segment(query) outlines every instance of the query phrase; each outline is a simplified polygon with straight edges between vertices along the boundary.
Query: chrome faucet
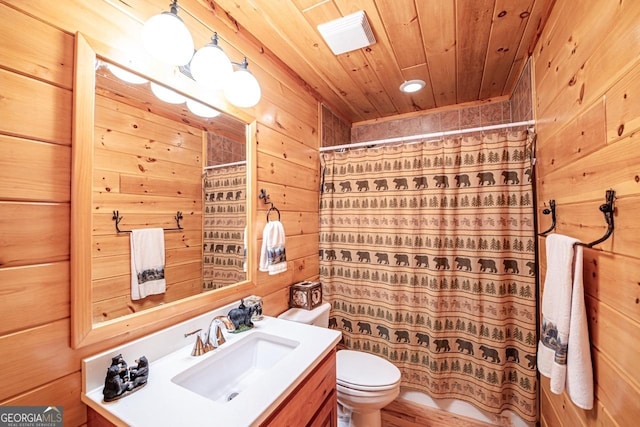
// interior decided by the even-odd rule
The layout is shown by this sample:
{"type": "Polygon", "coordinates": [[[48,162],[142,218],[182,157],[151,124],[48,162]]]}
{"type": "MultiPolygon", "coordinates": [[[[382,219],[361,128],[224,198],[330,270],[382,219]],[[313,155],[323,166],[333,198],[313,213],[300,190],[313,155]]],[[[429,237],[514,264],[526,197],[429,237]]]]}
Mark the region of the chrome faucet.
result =
{"type": "Polygon", "coordinates": [[[191,355],[194,356],[199,356],[205,354],[223,344],[226,340],[221,329],[220,325],[223,324],[225,328],[229,331],[234,329],[233,325],[226,316],[219,315],[213,318],[206,333],[201,333],[203,329],[198,329],[183,335],[186,337],[196,334],[196,340],[191,355]]]}

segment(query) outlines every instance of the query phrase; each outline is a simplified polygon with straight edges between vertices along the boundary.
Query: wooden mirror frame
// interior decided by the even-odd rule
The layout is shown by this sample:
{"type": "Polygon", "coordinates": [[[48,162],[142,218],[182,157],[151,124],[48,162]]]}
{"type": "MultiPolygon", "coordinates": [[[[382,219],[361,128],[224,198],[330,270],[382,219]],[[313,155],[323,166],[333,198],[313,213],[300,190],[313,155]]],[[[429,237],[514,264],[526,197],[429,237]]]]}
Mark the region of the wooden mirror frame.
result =
{"type": "MultiPolygon", "coordinates": [[[[92,313],[92,232],[93,228],[92,197],[94,155],[95,81],[94,65],[97,57],[118,64],[118,60],[109,57],[107,48],[98,42],[90,40],[78,32],[76,36],[73,102],[73,121],[71,207],[71,347],[75,349],[107,341],[133,339],[196,316],[255,292],[254,276],[257,245],[253,238],[247,238],[247,275],[245,280],[237,284],[195,295],[118,318],[94,324],[92,313]]],[[[254,236],[254,221],[256,209],[257,180],[256,173],[256,128],[255,119],[245,114],[232,114],[224,112],[246,124],[247,158],[247,236],[254,236]]],[[[162,76],[136,71],[147,78],[162,83],[162,76]]],[[[181,92],[186,96],[197,98],[193,93],[181,92]]]]}

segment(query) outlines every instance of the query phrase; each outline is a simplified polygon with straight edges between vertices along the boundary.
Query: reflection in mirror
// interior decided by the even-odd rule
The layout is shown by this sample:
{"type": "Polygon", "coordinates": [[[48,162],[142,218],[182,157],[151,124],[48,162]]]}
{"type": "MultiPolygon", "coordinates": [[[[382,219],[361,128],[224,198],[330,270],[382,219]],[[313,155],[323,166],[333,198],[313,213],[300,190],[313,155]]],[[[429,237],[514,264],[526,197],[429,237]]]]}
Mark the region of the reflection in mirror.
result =
{"type": "MultiPolygon", "coordinates": [[[[210,98],[201,98],[201,90],[188,76],[185,87],[172,70],[158,69],[152,64],[140,64],[142,78],[171,83],[172,87],[202,103],[228,108],[233,115],[222,114],[214,118],[200,118],[190,113],[185,102],[175,105],[160,101],[149,89],[151,83],[124,84],[101,63],[98,68],[96,59],[108,60],[110,54],[122,55],[99,42],[77,33],[75,54],[71,197],[71,346],[75,349],[102,343],[133,339],[191,318],[255,292],[257,287],[252,280],[257,249],[248,238],[246,280],[203,293],[204,174],[205,143],[210,134],[221,135],[232,141],[244,141],[248,179],[245,209],[247,219],[255,217],[257,178],[255,172],[256,144],[256,123],[251,114],[210,98]],[[131,298],[129,233],[116,233],[113,211],[119,212],[121,230],[156,227],[177,228],[175,219],[181,211],[181,230],[165,232],[165,263],[166,293],[149,296],[135,302],[131,298]]],[[[247,236],[253,235],[253,221],[247,221],[247,236]]],[[[133,59],[123,58],[123,64],[130,64],[133,59]]]]}
{"type": "Polygon", "coordinates": [[[246,125],[196,100],[190,99],[167,87],[157,84],[99,58],[96,62],[92,212],[93,226],[92,283],[92,316],[94,324],[111,320],[212,290],[232,285],[246,280],[246,245],[244,240],[247,210],[246,125]],[[140,299],[133,299],[131,293],[130,229],[164,228],[165,260],[164,271],[166,286],[163,291],[140,299]],[[114,210],[122,217],[118,227],[124,232],[117,233],[113,219],[114,210]],[[182,212],[181,229],[176,230],[175,212],[182,212]]]}
{"type": "Polygon", "coordinates": [[[247,184],[246,161],[246,152],[244,144],[229,140],[225,136],[208,133],[207,138],[207,164],[204,175],[205,204],[204,215],[204,264],[203,269],[205,290],[218,289],[246,279],[246,192],[247,184]]]}

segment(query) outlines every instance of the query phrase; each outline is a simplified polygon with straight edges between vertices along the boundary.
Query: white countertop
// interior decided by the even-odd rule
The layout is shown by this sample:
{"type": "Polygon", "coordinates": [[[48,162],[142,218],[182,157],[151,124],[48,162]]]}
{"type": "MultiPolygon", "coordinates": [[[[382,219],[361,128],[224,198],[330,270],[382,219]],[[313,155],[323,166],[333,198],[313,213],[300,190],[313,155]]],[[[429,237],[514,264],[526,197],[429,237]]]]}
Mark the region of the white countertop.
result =
{"type": "Polygon", "coordinates": [[[341,335],[339,331],[297,323],[265,316],[263,320],[255,322],[252,330],[236,334],[225,332],[226,343],[202,356],[190,356],[196,336],[183,338],[183,334],[201,327],[206,328],[213,317],[221,313],[227,313],[234,304],[137,340],[131,343],[83,360],[83,402],[111,421],[119,425],[143,426],[205,426],[238,427],[259,425],[330,351],[340,340],[341,335]],[[244,390],[230,401],[219,404],[170,381],[179,373],[217,354],[221,355],[235,343],[257,332],[262,332],[296,341],[301,343],[268,371],[259,376],[252,387],[244,390]],[[147,385],[134,393],[112,402],[104,402],[102,392],[107,369],[111,363],[111,357],[121,353],[127,364],[134,365],[137,358],[144,355],[149,359],[149,377],[147,385]],[[163,355],[163,347],[167,353],[163,355]]]}

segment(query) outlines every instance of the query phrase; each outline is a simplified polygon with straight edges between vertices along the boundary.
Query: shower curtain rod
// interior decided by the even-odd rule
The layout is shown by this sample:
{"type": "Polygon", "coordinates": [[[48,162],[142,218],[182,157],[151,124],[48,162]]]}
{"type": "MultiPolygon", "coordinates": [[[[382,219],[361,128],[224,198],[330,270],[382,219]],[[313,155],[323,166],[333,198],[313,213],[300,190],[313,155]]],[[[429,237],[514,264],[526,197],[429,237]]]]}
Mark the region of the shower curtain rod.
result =
{"type": "Polygon", "coordinates": [[[437,138],[452,135],[456,135],[468,133],[477,132],[488,130],[494,130],[512,127],[527,126],[531,126],[535,124],[535,120],[530,120],[528,121],[524,121],[512,123],[486,126],[465,129],[457,130],[436,132],[425,134],[409,136],[391,138],[375,140],[357,143],[320,148],[320,152],[352,148],[366,147],[374,145],[397,142],[411,141],[419,139],[424,139],[437,138]]]}
{"type": "Polygon", "coordinates": [[[235,162],[224,164],[216,165],[204,167],[204,170],[208,170],[225,167],[235,166],[242,165],[246,164],[246,161],[237,161],[239,162],[235,162]]]}

